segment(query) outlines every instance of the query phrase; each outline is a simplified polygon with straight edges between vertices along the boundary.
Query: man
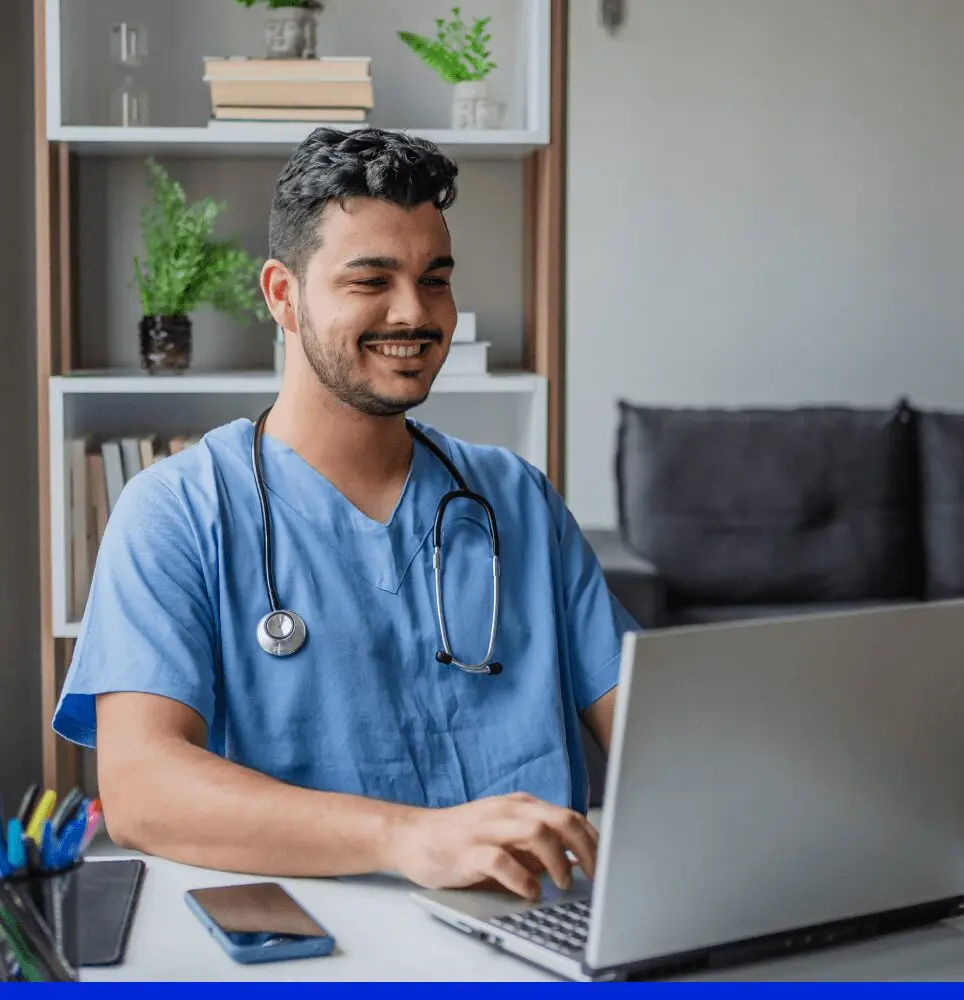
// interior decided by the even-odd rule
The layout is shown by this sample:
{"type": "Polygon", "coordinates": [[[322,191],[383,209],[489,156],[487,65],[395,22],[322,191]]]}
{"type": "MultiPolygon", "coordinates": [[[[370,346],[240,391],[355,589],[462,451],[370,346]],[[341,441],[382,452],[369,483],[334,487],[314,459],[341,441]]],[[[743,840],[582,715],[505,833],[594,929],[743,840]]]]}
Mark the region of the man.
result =
{"type": "MultiPolygon", "coordinates": [[[[526,898],[537,898],[540,871],[567,886],[573,858],[591,876],[598,838],[585,817],[587,787],[578,726],[580,713],[604,747],[608,746],[622,633],[636,626],[609,594],[597,563],[563,502],[541,474],[505,449],[469,445],[427,427],[420,428],[494,510],[501,538],[501,614],[493,658],[504,667],[498,675],[468,673],[435,657],[442,644],[435,603],[432,540],[437,505],[455,485],[448,469],[411,433],[405,413],[425,400],[449,349],[457,317],[451,287],[454,259],[443,212],[455,200],[457,167],[428,142],[370,128],[351,133],[319,128],[295,151],[278,182],[270,222],[270,258],[262,270],[262,293],[287,338],[284,384],[265,422],[260,448],[277,601],[303,616],[308,639],[296,653],[279,658],[262,649],[256,634],[268,604],[262,510],[253,470],[254,423],[244,418],[209,432],[198,445],[149,467],[128,483],[106,530],[79,639],[53,725],[63,737],[98,748],[99,781],[108,829],[117,843],[196,865],[266,874],[335,875],[393,869],[426,888],[496,883],[526,898]]],[[[479,506],[460,498],[445,512],[443,592],[446,628],[454,655],[468,664],[485,658],[492,607],[492,564],[487,517],[479,506]]]]}

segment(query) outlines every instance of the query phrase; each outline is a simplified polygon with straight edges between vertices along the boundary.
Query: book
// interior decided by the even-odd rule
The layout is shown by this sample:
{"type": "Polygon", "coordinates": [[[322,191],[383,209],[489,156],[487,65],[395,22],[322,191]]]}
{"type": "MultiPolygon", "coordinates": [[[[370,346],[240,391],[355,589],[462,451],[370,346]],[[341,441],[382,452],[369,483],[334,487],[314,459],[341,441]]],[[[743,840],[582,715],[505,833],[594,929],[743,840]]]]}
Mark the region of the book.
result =
{"type": "Polygon", "coordinates": [[[319,108],[338,107],[370,109],[374,107],[373,83],[368,79],[340,81],[317,80],[313,81],[210,80],[212,108],[216,112],[219,107],[298,107],[319,108]]]}
{"type": "Polygon", "coordinates": [[[214,116],[216,120],[282,121],[340,122],[344,121],[363,122],[367,120],[367,111],[362,108],[327,108],[267,107],[220,106],[215,109],[214,116]]]}
{"type": "Polygon", "coordinates": [[[125,437],[120,440],[122,463],[125,484],[142,470],[141,454],[138,439],[133,437],[125,437]]]}
{"type": "Polygon", "coordinates": [[[103,459],[105,481],[109,512],[113,512],[125,484],[124,471],[119,440],[106,440],[101,443],[101,451],[103,459]]]}
{"type": "Polygon", "coordinates": [[[81,618],[85,609],[89,591],[90,578],[91,542],[91,526],[92,514],[88,499],[87,470],[87,438],[72,438],[67,443],[68,455],[68,502],[70,533],[69,558],[68,556],[70,604],[74,618],[81,618]]]}
{"type": "Polygon", "coordinates": [[[243,56],[227,57],[204,57],[204,77],[205,81],[222,80],[253,80],[257,81],[274,80],[300,81],[307,80],[355,80],[366,79],[371,76],[371,57],[324,57],[316,59],[268,59],[243,56]]]}
{"type": "MultiPolygon", "coordinates": [[[[95,552],[91,555],[95,556],[104,535],[109,515],[103,457],[102,453],[92,452],[87,455],[88,469],[88,488],[90,499],[90,504],[93,511],[95,552]]],[[[94,557],[90,561],[93,570],[94,557]]]]}
{"type": "Polygon", "coordinates": [[[488,351],[490,343],[482,341],[474,342],[453,342],[446,360],[439,373],[444,376],[459,375],[471,375],[486,374],[488,370],[488,351]]]}

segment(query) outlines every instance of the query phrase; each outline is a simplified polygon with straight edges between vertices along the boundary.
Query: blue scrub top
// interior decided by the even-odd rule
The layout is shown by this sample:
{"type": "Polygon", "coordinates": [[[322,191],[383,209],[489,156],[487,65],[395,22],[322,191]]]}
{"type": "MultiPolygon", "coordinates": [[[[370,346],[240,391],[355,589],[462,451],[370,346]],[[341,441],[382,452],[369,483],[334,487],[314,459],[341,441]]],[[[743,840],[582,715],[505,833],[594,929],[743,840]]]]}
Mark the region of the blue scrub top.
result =
{"type": "MultiPolygon", "coordinates": [[[[499,676],[472,675],[435,661],[439,643],[432,562],[432,529],[438,502],[455,485],[437,458],[416,441],[409,475],[390,521],[381,524],[363,514],[293,450],[265,434],[262,461],[271,512],[274,569],[279,602],[303,615],[309,639],[297,654],[279,659],[260,650],[255,626],[268,609],[263,570],[262,519],[251,466],[252,421],[242,418],[208,433],[199,444],[150,466],[128,482],[107,524],[79,637],[52,725],[64,738],[89,746],[96,745],[95,695],[119,691],[145,692],[177,700],[197,711],[207,725],[210,751],[291,784],[423,806],[448,806],[517,790],[585,812],[588,788],[577,714],[617,684],[622,634],[638,627],[610,594],[597,561],[560,497],[542,474],[509,450],[467,444],[419,424],[494,507],[500,531],[502,600],[495,659],[505,667],[499,676]]],[[[492,603],[491,558],[487,523],[479,506],[460,500],[448,505],[443,532],[443,592],[450,646],[462,661],[477,662],[487,647],[492,603]]]]}

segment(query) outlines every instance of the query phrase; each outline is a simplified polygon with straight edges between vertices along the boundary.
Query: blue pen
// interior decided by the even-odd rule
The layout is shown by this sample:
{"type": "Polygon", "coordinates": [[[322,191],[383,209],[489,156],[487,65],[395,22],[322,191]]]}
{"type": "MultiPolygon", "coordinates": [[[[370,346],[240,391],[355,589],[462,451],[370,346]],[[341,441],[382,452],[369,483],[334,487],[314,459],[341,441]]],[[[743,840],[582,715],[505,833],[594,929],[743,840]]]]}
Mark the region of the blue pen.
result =
{"type": "Polygon", "coordinates": [[[56,846],[54,841],[53,826],[52,822],[49,820],[44,822],[42,829],[40,845],[40,852],[42,864],[45,871],[52,871],[56,866],[56,846]]]}
{"type": "Polygon", "coordinates": [[[59,839],[54,855],[55,859],[54,869],[67,868],[77,860],[80,846],[86,826],[86,816],[82,815],[74,819],[67,825],[59,839]]]}
{"type": "Polygon", "coordinates": [[[7,860],[5,851],[0,850],[0,880],[9,877],[12,873],[12,869],[7,860]]]}
{"type": "Polygon", "coordinates": [[[18,818],[9,820],[7,828],[7,857],[9,864],[14,872],[26,866],[26,856],[23,838],[22,824],[18,818]]]}

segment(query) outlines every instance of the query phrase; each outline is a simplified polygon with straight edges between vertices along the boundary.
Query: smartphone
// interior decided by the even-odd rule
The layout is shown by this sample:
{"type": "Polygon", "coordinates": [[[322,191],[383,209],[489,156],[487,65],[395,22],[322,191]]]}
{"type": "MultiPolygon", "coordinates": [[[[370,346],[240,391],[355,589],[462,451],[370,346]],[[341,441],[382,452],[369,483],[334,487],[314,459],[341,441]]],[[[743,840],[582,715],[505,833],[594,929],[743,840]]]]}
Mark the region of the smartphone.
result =
{"type": "Polygon", "coordinates": [[[234,961],[246,964],[330,955],[335,946],[335,938],[305,910],[281,885],[275,882],[259,882],[188,890],[185,894],[187,904],[223,949],[234,961]]]}

